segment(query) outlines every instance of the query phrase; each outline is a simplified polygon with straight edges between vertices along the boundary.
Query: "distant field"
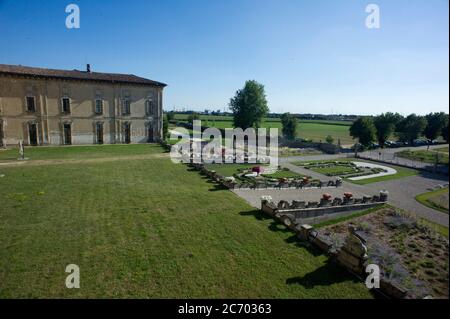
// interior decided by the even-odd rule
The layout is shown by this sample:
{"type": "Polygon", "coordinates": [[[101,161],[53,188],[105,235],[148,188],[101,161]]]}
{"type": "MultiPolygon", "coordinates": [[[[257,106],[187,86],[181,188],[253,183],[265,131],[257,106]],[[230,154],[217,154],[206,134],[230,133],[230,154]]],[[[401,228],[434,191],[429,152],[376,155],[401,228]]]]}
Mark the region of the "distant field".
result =
{"type": "MultiPolygon", "coordinates": [[[[298,127],[298,137],[306,139],[310,139],[316,142],[324,141],[329,134],[334,138],[336,144],[340,140],[342,144],[354,144],[355,142],[349,134],[349,128],[351,124],[350,122],[329,121],[317,120],[300,120],[298,127]]],[[[231,116],[219,116],[203,115],[199,118],[203,121],[202,125],[220,128],[232,128],[233,124],[231,116]]],[[[262,127],[269,128],[277,128],[281,130],[282,127],[280,119],[266,118],[262,124],[262,127]]],[[[187,120],[188,115],[182,114],[176,114],[175,119],[179,121],[183,121],[187,120]]]]}
{"type": "MultiPolygon", "coordinates": [[[[300,120],[301,122],[310,123],[315,123],[331,125],[331,124],[336,125],[349,126],[353,123],[349,121],[339,121],[317,120],[300,120]]],[[[219,121],[232,122],[233,118],[232,116],[227,116],[207,115],[200,115],[200,119],[203,121],[219,121]]],[[[185,121],[187,120],[189,115],[185,114],[175,114],[174,119],[180,121],[185,121]]],[[[278,122],[282,123],[280,118],[270,118],[268,117],[263,120],[266,122],[278,122]]]]}

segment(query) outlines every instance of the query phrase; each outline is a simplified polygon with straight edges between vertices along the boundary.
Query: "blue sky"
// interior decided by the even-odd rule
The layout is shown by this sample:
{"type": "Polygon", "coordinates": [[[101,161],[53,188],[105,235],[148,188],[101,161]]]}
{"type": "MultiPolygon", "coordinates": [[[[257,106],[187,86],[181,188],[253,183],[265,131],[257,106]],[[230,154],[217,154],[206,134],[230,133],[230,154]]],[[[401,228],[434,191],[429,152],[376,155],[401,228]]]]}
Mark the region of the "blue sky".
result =
{"type": "Polygon", "coordinates": [[[165,109],[224,109],[237,89],[241,88],[246,80],[254,79],[264,84],[271,112],[373,114],[388,111],[423,114],[434,111],[448,111],[449,99],[449,40],[448,0],[397,0],[393,1],[325,0],[169,0],[162,1],[62,0],[37,1],[0,0],[0,63],[69,69],[84,69],[86,63],[90,63],[94,71],[105,72],[130,73],[169,83],[165,95],[165,109]],[[81,28],[69,30],[65,26],[65,7],[71,3],[79,4],[81,12],[81,28]],[[369,29],[365,28],[366,6],[370,3],[377,3],[381,10],[381,29],[369,29]]]}

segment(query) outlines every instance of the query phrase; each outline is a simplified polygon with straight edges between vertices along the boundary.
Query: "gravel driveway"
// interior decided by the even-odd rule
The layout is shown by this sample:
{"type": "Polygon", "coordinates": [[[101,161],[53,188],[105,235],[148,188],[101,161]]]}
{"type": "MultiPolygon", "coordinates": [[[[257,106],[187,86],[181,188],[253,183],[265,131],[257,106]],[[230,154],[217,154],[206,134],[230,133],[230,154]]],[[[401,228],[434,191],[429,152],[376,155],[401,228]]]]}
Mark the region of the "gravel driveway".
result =
{"type": "MultiPolygon", "coordinates": [[[[260,200],[261,196],[268,195],[272,197],[275,201],[284,200],[290,201],[294,200],[319,201],[323,193],[328,193],[335,197],[342,197],[344,192],[352,192],[355,196],[360,197],[364,195],[378,195],[381,190],[385,190],[389,191],[389,202],[394,206],[416,214],[419,216],[447,227],[449,226],[449,215],[432,209],[425,206],[416,201],[415,197],[420,194],[427,192],[431,189],[444,184],[448,184],[448,178],[441,175],[434,175],[430,173],[421,173],[421,175],[413,176],[363,185],[358,185],[344,181],[341,188],[330,188],[303,190],[233,190],[236,194],[245,200],[254,207],[260,208],[260,200]]],[[[299,158],[284,158],[280,165],[300,174],[305,174],[326,181],[335,179],[288,163],[288,161],[295,161],[299,158]]],[[[312,157],[307,158],[303,157],[303,160],[312,160],[312,157]]],[[[329,156],[323,156],[329,159],[329,156]]]]}

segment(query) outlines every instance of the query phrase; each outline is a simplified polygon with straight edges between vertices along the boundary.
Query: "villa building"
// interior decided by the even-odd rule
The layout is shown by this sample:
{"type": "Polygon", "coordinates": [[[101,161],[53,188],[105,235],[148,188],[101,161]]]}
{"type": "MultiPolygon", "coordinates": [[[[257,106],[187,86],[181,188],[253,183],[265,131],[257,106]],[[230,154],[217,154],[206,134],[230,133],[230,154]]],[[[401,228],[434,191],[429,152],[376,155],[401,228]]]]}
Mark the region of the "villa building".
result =
{"type": "Polygon", "coordinates": [[[162,136],[162,116],[163,90],[166,84],[132,75],[91,72],[89,64],[86,71],[68,71],[0,64],[0,146],[16,144],[21,140],[27,145],[66,145],[132,143],[145,143],[159,141],[162,136]]]}

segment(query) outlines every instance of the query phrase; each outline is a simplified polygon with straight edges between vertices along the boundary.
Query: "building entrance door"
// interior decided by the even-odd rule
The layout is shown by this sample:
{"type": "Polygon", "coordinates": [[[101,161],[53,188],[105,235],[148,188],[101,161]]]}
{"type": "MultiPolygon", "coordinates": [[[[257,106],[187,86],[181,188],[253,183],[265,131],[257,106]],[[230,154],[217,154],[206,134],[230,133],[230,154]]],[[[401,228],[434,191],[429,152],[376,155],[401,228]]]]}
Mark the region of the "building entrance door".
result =
{"type": "Polygon", "coordinates": [[[70,145],[72,144],[71,135],[71,124],[64,124],[63,129],[63,136],[64,142],[63,140],[64,145],[70,145]]]}
{"type": "Polygon", "coordinates": [[[97,123],[97,127],[96,131],[97,135],[96,133],[97,144],[103,144],[103,127],[102,123],[97,123]]]}
{"type": "Polygon", "coordinates": [[[149,123],[148,128],[148,134],[147,132],[148,136],[148,143],[150,143],[154,142],[154,137],[152,124],[151,126],[149,123]]]}
{"type": "Polygon", "coordinates": [[[1,119],[0,122],[0,147],[3,147],[4,145],[3,138],[4,140],[3,129],[3,123],[1,119]]]}
{"type": "Polygon", "coordinates": [[[124,126],[124,143],[126,144],[130,144],[131,142],[131,130],[130,125],[129,123],[125,123],[124,126]]]}
{"type": "Polygon", "coordinates": [[[37,124],[33,123],[30,123],[29,126],[29,141],[30,145],[34,146],[38,145],[37,130],[37,124]]]}

